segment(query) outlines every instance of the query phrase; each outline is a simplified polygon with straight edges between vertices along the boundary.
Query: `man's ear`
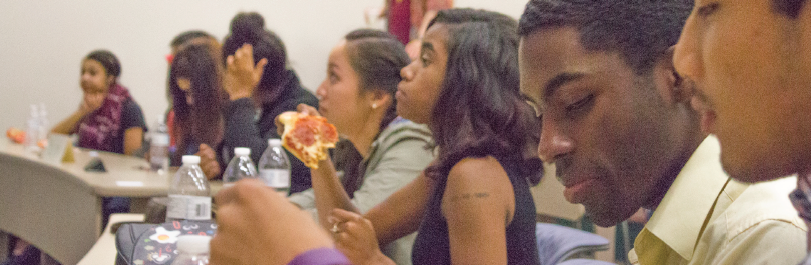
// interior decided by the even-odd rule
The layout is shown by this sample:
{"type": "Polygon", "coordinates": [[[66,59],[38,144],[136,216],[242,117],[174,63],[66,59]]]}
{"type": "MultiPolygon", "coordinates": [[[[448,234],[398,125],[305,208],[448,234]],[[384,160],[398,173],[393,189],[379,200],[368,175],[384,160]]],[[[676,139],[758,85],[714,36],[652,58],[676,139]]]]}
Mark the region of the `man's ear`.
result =
{"type": "Polygon", "coordinates": [[[673,55],[675,50],[675,46],[671,46],[662,54],[654,67],[655,72],[654,76],[657,80],[658,88],[662,98],[671,103],[688,103],[692,95],[694,83],[682,77],[676,70],[673,63],[673,55]]]}

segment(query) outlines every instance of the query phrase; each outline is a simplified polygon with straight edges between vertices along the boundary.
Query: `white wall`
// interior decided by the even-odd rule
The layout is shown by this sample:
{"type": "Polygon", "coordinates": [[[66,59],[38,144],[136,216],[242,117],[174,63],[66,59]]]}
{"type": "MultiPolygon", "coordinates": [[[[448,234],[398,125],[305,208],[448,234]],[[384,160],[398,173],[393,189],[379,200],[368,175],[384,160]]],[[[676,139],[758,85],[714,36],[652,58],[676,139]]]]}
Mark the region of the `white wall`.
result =
{"type": "MultiPolygon", "coordinates": [[[[346,33],[355,28],[364,27],[363,12],[367,7],[382,6],[382,0],[181,0],[160,1],[156,0],[126,1],[122,0],[20,1],[0,1],[0,94],[0,129],[4,130],[12,126],[23,128],[27,117],[29,104],[45,103],[49,112],[49,118],[52,125],[66,117],[77,108],[81,97],[81,91],[78,84],[80,59],[93,49],[105,48],[117,55],[122,64],[121,83],[130,88],[132,95],[141,106],[149,125],[166,109],[165,88],[167,64],[164,58],[169,51],[168,43],[178,33],[192,29],[202,29],[221,39],[227,34],[230,20],[238,11],[257,11],[265,17],[267,27],[277,33],[286,44],[292,67],[297,71],[305,86],[313,91],[324,77],[326,58],[331,47],[346,33]]],[[[517,18],[521,13],[527,0],[455,0],[456,7],[475,7],[499,11],[517,18]]]]}

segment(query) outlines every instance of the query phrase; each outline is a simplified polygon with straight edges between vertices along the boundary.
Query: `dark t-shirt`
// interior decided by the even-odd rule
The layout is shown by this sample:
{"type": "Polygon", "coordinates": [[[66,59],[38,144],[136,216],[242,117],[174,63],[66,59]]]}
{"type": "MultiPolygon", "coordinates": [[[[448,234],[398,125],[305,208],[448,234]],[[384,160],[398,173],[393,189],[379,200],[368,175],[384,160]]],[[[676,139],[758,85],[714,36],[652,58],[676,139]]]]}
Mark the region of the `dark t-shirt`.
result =
{"type": "Polygon", "coordinates": [[[113,138],[114,148],[111,152],[122,154],[124,153],[124,137],[126,129],[135,128],[142,128],[145,133],[147,129],[142,111],[140,107],[134,100],[131,99],[124,103],[122,107],[121,120],[121,124],[120,129],[118,134],[113,138]]]}

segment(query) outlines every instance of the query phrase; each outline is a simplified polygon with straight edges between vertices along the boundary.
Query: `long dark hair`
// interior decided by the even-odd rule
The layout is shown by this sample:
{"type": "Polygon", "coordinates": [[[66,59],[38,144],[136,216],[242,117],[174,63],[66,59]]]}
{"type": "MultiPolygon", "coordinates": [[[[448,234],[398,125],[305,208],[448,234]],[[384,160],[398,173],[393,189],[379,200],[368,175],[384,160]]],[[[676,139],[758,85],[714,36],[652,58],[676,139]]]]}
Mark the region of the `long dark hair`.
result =
{"type": "Polygon", "coordinates": [[[262,77],[258,85],[256,93],[256,99],[263,104],[273,102],[280,97],[284,87],[289,82],[293,81],[287,71],[287,61],[285,45],[275,33],[266,29],[263,17],[259,14],[254,12],[248,13],[239,13],[232,19],[230,27],[230,32],[225,41],[222,48],[222,60],[224,64],[227,57],[234,54],[243,45],[247,43],[253,45],[254,59],[257,62],[263,58],[267,59],[268,63],[265,67],[262,77]]]}
{"type": "Polygon", "coordinates": [[[439,147],[437,161],[426,169],[426,175],[435,179],[446,177],[452,167],[463,158],[492,156],[500,160],[518,160],[523,173],[534,184],[538,183],[542,174],[542,163],[532,151],[537,144],[536,131],[540,128],[531,108],[519,95],[519,73],[517,61],[518,36],[516,32],[517,22],[508,16],[490,11],[467,9],[441,10],[428,27],[441,24],[448,26],[447,44],[448,58],[444,80],[437,102],[432,111],[430,125],[435,143],[439,147]]]}
{"type": "MultiPolygon", "coordinates": [[[[380,131],[384,130],[397,116],[395,94],[397,90],[397,86],[401,79],[400,70],[410,63],[410,59],[404,49],[403,45],[392,35],[383,31],[368,29],[357,29],[345,35],[346,44],[345,48],[347,52],[350,64],[359,77],[360,93],[365,93],[375,91],[383,91],[391,96],[392,103],[388,108],[384,117],[380,124],[380,131]]],[[[340,157],[341,163],[336,163],[336,167],[341,166],[344,171],[343,184],[347,193],[352,197],[354,192],[362,185],[362,177],[365,173],[365,168],[361,167],[362,157],[352,144],[342,143],[337,146],[336,155],[340,157]]]]}
{"type": "Polygon", "coordinates": [[[192,44],[179,51],[174,58],[170,69],[169,86],[172,97],[176,120],[173,126],[178,140],[178,150],[173,157],[173,161],[178,161],[186,151],[187,137],[194,139],[196,143],[216,146],[222,138],[223,120],[220,110],[221,103],[224,98],[221,86],[222,65],[219,60],[219,46],[215,41],[202,44],[192,44]],[[190,80],[191,86],[188,91],[181,90],[177,84],[177,78],[186,78],[190,80]],[[186,100],[187,92],[191,97],[194,103],[190,106],[186,100]]]}

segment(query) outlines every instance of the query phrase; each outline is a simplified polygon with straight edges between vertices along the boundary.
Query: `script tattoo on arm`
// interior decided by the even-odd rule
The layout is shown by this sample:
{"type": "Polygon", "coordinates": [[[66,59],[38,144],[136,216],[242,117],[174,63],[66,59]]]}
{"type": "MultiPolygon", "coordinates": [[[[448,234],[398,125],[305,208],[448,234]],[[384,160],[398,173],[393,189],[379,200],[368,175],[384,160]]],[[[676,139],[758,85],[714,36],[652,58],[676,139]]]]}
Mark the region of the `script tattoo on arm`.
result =
{"type": "Polygon", "coordinates": [[[485,192],[477,192],[475,193],[467,193],[459,195],[453,196],[451,199],[451,201],[465,200],[470,199],[481,199],[486,198],[490,196],[490,194],[485,192]]]}

